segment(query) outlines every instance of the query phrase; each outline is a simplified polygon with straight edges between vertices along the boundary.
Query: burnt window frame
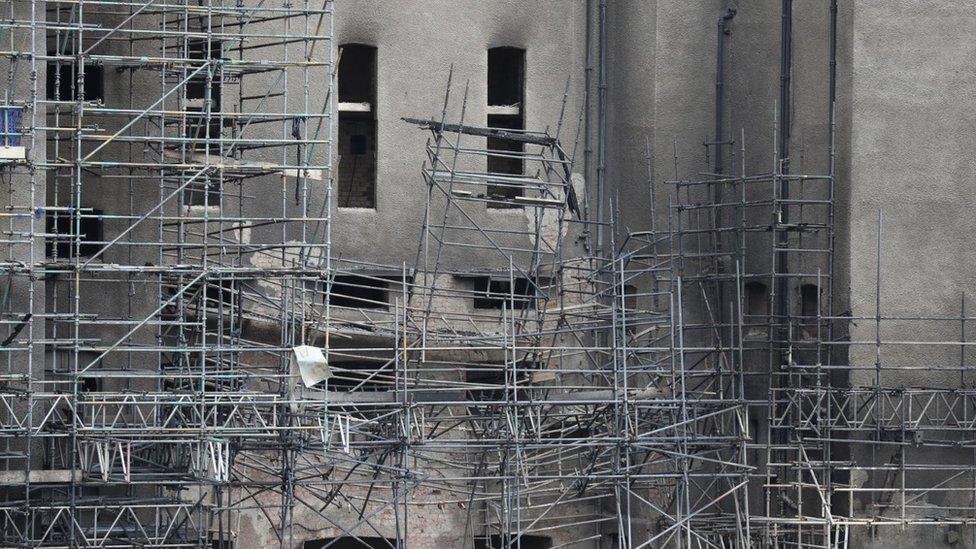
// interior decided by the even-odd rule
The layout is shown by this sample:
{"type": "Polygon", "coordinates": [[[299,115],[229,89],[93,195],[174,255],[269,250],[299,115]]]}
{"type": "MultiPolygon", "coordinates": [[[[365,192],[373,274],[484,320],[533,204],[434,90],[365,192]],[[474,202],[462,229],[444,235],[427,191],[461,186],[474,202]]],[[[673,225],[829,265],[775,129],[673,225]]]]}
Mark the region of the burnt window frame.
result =
{"type": "MultiPolygon", "coordinates": [[[[508,391],[507,383],[509,367],[509,363],[479,363],[464,367],[464,382],[471,385],[488,386],[486,387],[467,387],[468,398],[473,401],[497,401],[504,400],[508,391]]],[[[515,383],[526,385],[531,379],[533,373],[543,370],[543,363],[535,360],[523,359],[517,361],[515,383]]]]}
{"type": "Polygon", "coordinates": [[[501,310],[514,303],[516,310],[534,309],[537,300],[541,297],[537,288],[540,281],[534,281],[524,277],[516,277],[512,279],[505,277],[479,276],[469,277],[473,285],[473,308],[479,310],[501,310]],[[512,287],[513,282],[515,297],[513,301],[508,298],[513,294],[512,287]]]}
{"type": "Polygon", "coordinates": [[[378,210],[378,123],[377,110],[379,52],[377,46],[361,43],[347,43],[339,46],[341,53],[336,73],[337,107],[336,145],[339,158],[336,181],[336,207],[342,209],[357,209],[378,210]],[[363,202],[359,202],[359,189],[355,184],[362,157],[366,157],[362,169],[371,175],[363,181],[372,189],[363,202]],[[343,144],[348,135],[349,141],[349,158],[342,157],[343,144]],[[364,149],[361,154],[352,153],[354,137],[357,142],[361,139],[363,143],[357,144],[356,149],[364,149]],[[358,86],[350,90],[349,81],[358,82],[358,86]],[[366,131],[357,133],[356,127],[361,127],[366,131]]]}
{"type": "Polygon", "coordinates": [[[325,283],[330,290],[322,299],[328,302],[330,307],[384,311],[388,311],[390,306],[390,297],[391,283],[400,280],[392,276],[379,276],[366,273],[345,272],[335,274],[325,283]],[[352,295],[348,293],[340,293],[336,292],[337,286],[340,290],[349,288],[356,292],[371,288],[377,292],[373,297],[352,295]]]}
{"type": "Polygon", "coordinates": [[[337,359],[330,364],[332,375],[326,382],[325,386],[329,392],[366,392],[371,393],[389,391],[393,389],[395,381],[395,373],[392,361],[380,359],[373,360],[365,359],[355,360],[337,359]]]}
{"type": "MultiPolygon", "coordinates": [[[[526,66],[527,51],[523,48],[508,46],[500,46],[487,49],[486,93],[487,111],[487,127],[520,131],[525,130],[526,66]],[[517,81],[510,85],[507,80],[514,77],[517,81]]],[[[525,151],[525,144],[519,141],[488,137],[485,142],[489,152],[486,161],[487,174],[521,176],[525,174],[525,158],[511,158],[503,155],[510,153],[514,156],[522,156],[525,151]]],[[[525,195],[524,187],[515,183],[499,180],[492,184],[490,180],[486,188],[487,208],[494,210],[518,209],[524,207],[515,200],[525,195]]]]}

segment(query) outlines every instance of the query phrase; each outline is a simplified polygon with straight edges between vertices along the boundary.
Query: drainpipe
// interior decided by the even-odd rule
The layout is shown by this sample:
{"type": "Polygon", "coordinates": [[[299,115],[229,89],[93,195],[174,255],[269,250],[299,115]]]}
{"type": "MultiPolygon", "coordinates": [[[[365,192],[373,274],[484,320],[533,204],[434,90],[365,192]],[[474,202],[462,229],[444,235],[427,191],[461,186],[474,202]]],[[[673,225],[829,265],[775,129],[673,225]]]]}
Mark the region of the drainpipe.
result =
{"type": "Polygon", "coordinates": [[[725,73],[725,37],[730,34],[730,23],[736,14],[736,10],[730,8],[718,19],[717,30],[717,58],[715,88],[715,127],[714,142],[715,150],[714,173],[721,174],[723,170],[723,143],[725,139],[724,131],[725,73]]]}
{"type": "MultiPolygon", "coordinates": [[[[791,100],[792,40],[792,14],[793,4],[792,0],[782,0],[781,50],[779,114],[778,127],[778,158],[780,175],[785,176],[789,174],[790,139],[791,127],[791,100]]],[[[788,255],[784,250],[776,253],[776,273],[779,275],[774,282],[776,287],[776,312],[779,322],[785,322],[789,314],[788,279],[782,275],[788,272],[788,255]]],[[[790,186],[788,181],[780,179],[780,200],[787,201],[790,196],[790,186]]],[[[789,207],[781,204],[778,223],[785,226],[789,221],[789,207]]],[[[789,237],[787,231],[779,231],[777,235],[777,243],[782,250],[788,245],[789,237]]],[[[781,330],[785,333],[787,326],[781,326],[781,330]]]]}
{"type": "MultiPolygon", "coordinates": [[[[592,87],[593,55],[592,48],[593,4],[592,0],[585,0],[585,58],[584,81],[584,126],[583,135],[584,143],[583,147],[584,161],[583,173],[586,187],[584,206],[584,219],[590,222],[590,206],[593,186],[592,170],[591,121],[592,116],[591,103],[592,87]]],[[[587,238],[587,248],[589,245],[589,238],[587,238]]]]}
{"type": "Polygon", "coordinates": [[[606,149],[606,83],[607,71],[606,64],[607,54],[606,33],[607,9],[607,0],[600,0],[599,9],[599,64],[598,87],[598,153],[597,176],[597,247],[598,255],[602,257],[604,253],[604,220],[606,149]]]}

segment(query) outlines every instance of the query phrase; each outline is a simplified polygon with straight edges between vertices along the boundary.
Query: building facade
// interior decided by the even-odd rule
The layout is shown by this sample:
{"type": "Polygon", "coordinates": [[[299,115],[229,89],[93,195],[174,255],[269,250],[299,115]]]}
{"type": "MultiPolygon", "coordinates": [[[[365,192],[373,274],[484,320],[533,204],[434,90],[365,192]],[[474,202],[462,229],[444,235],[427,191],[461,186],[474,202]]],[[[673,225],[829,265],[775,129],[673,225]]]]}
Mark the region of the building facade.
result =
{"type": "Polygon", "coordinates": [[[835,547],[976,547],[976,425],[968,290],[973,260],[967,223],[973,170],[971,28],[976,2],[575,0],[266,2],[6,1],[3,11],[0,183],[5,189],[0,410],[3,546],[76,547],[835,547]]]}

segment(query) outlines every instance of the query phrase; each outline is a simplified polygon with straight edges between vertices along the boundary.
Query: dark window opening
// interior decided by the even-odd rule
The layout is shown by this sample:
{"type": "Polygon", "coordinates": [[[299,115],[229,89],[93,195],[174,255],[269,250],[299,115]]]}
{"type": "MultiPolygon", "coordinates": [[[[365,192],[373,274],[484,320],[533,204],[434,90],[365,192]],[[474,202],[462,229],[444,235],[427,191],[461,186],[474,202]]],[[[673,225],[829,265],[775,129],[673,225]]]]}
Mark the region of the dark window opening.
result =
{"type": "MultiPolygon", "coordinates": [[[[185,138],[193,140],[188,148],[200,151],[206,149],[212,152],[220,149],[221,132],[223,127],[232,124],[230,120],[222,121],[220,115],[222,108],[222,82],[220,72],[216,66],[211,65],[198,73],[186,83],[186,109],[189,113],[186,120],[185,138]],[[207,74],[212,74],[209,93],[210,104],[209,108],[210,116],[207,116],[207,74]],[[212,140],[208,146],[206,139],[212,140]]],[[[190,40],[187,47],[188,58],[194,60],[215,60],[222,58],[223,46],[222,42],[202,39],[190,40]]],[[[187,70],[192,72],[197,67],[188,67],[187,70]]]]}
{"type": "Polygon", "coordinates": [[[755,446],[749,450],[750,458],[750,463],[760,463],[762,456],[762,454],[758,446],[764,442],[764,437],[761,437],[758,418],[751,417],[749,421],[750,431],[750,440],[749,444],[755,446]]]}
{"type": "Polygon", "coordinates": [[[211,549],[234,549],[234,543],[233,541],[218,539],[212,539],[211,542],[211,549]]]}
{"type": "MultiPolygon", "coordinates": [[[[488,126],[492,128],[520,131],[524,129],[524,84],[525,50],[514,48],[503,47],[488,49],[488,73],[487,77],[488,97],[488,126]]],[[[523,175],[525,170],[524,155],[524,143],[500,138],[487,138],[487,146],[489,153],[487,160],[487,170],[490,174],[517,176],[523,175]]],[[[494,208],[521,207],[514,200],[524,194],[521,181],[499,177],[487,186],[488,207],[494,208]]]]}
{"type": "MultiPolygon", "coordinates": [[[[633,285],[625,284],[622,290],[622,294],[617,297],[617,305],[620,306],[622,302],[624,308],[628,311],[633,311],[637,309],[637,287],[633,285]]],[[[615,290],[619,293],[621,292],[621,288],[618,284],[615,290]]]]}
{"type": "Polygon", "coordinates": [[[801,315],[807,319],[814,319],[818,317],[819,307],[819,289],[817,285],[811,284],[805,284],[801,286],[801,315]]]}
{"type": "Polygon", "coordinates": [[[806,339],[812,338],[817,335],[818,329],[820,298],[820,290],[818,286],[814,284],[803,284],[800,288],[800,309],[801,319],[799,320],[800,328],[800,336],[806,339]]]}
{"type": "Polygon", "coordinates": [[[767,286],[760,282],[750,282],[744,285],[744,296],[745,300],[744,309],[744,317],[743,322],[747,330],[746,337],[755,337],[765,335],[767,326],[769,310],[769,298],[767,286]]]}
{"type": "Polygon", "coordinates": [[[376,96],[376,47],[356,44],[341,46],[341,55],[338,68],[338,111],[337,152],[339,156],[338,169],[338,206],[344,208],[376,208],[376,169],[377,147],[376,96]]]}
{"type": "Polygon", "coordinates": [[[514,284],[506,279],[493,279],[489,277],[479,277],[474,279],[474,309],[500,309],[507,308],[524,309],[534,307],[535,293],[535,287],[527,278],[514,278],[514,284]]]}
{"type": "Polygon", "coordinates": [[[78,387],[80,392],[98,392],[102,391],[103,379],[94,377],[78,377],[78,387]]]}
{"type": "Polygon", "coordinates": [[[766,316],[768,316],[768,294],[766,285],[759,282],[750,282],[745,285],[745,315],[752,317],[751,321],[764,321],[766,316]]]}
{"type": "Polygon", "coordinates": [[[184,205],[191,206],[220,206],[220,194],[221,186],[219,181],[210,182],[204,181],[199,186],[192,183],[183,189],[183,193],[184,205]]]}
{"type": "Polygon", "coordinates": [[[332,376],[327,382],[328,390],[341,392],[364,391],[370,392],[388,390],[393,388],[395,380],[392,365],[386,362],[374,361],[367,361],[353,362],[337,362],[330,365],[332,376]]]}
{"type": "MultiPolygon", "coordinates": [[[[76,81],[75,64],[69,61],[49,61],[47,65],[46,80],[46,96],[47,100],[74,101],[78,100],[76,81]]],[[[83,96],[84,101],[104,101],[104,69],[101,65],[86,64],[83,73],[83,83],[84,87],[83,96]]]]}
{"type": "MultiPolygon", "coordinates": [[[[186,83],[186,95],[189,106],[193,106],[203,110],[207,96],[207,74],[212,73],[210,92],[211,108],[212,113],[221,111],[222,87],[220,72],[216,66],[212,65],[202,70],[186,83]]],[[[222,57],[223,46],[221,42],[198,39],[188,42],[188,58],[194,60],[216,60],[222,57]]],[[[191,73],[196,67],[187,68],[191,73]]]]}
{"type": "Polygon", "coordinates": [[[211,152],[219,151],[221,147],[222,128],[232,125],[233,121],[229,119],[222,119],[219,112],[215,109],[210,112],[209,117],[202,107],[194,107],[188,106],[187,111],[184,137],[190,141],[187,146],[188,150],[199,151],[209,150],[211,152]]]}
{"type": "Polygon", "coordinates": [[[511,47],[500,47],[488,49],[488,105],[493,106],[521,106],[523,98],[525,57],[525,50],[511,47]]]}
{"type": "Polygon", "coordinates": [[[225,279],[221,280],[212,280],[207,283],[204,292],[204,296],[206,300],[208,308],[216,308],[234,304],[239,291],[239,281],[232,279],[225,279]]]}
{"type": "Polygon", "coordinates": [[[47,257],[55,257],[55,252],[58,258],[74,258],[76,241],[80,242],[78,253],[79,257],[89,257],[96,254],[102,249],[104,240],[104,223],[102,210],[93,209],[89,211],[77,212],[54,211],[48,214],[46,220],[46,231],[48,235],[45,248],[47,257]],[[78,233],[74,232],[78,226],[78,233]]]}
{"type": "Polygon", "coordinates": [[[526,535],[517,535],[505,534],[507,535],[476,536],[474,539],[474,549],[508,549],[512,548],[529,549],[550,549],[552,546],[552,539],[546,536],[526,535]]]}
{"type": "Polygon", "coordinates": [[[359,537],[345,536],[347,537],[327,538],[306,541],[302,544],[303,549],[393,549],[397,547],[396,540],[384,538],[360,536],[359,537]]]}
{"type": "Polygon", "coordinates": [[[358,275],[337,275],[332,282],[330,291],[327,295],[330,305],[334,307],[343,307],[373,309],[387,309],[389,302],[388,297],[389,281],[383,278],[358,275]]]}
{"type": "Polygon", "coordinates": [[[496,401],[504,399],[504,393],[507,389],[507,385],[513,381],[521,386],[529,380],[532,372],[539,370],[541,366],[539,362],[527,360],[520,360],[513,370],[510,364],[479,364],[465,367],[465,382],[474,385],[467,389],[472,400],[487,400],[496,401]]]}

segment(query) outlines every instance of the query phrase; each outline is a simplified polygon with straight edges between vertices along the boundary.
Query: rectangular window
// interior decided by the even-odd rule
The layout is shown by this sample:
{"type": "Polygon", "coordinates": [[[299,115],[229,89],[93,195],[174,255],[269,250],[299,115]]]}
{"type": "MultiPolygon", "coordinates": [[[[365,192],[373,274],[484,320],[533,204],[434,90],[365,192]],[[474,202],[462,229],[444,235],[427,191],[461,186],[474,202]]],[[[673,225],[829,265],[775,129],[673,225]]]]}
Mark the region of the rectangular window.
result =
{"type": "Polygon", "coordinates": [[[204,294],[207,309],[216,309],[233,306],[236,302],[239,293],[239,281],[232,279],[223,279],[221,280],[211,280],[206,283],[204,294]]]}
{"type": "MultiPolygon", "coordinates": [[[[78,97],[76,87],[75,63],[71,61],[60,60],[47,62],[46,83],[46,96],[47,100],[76,101],[78,97]]],[[[84,86],[84,101],[104,101],[104,69],[101,65],[86,64],[84,68],[83,80],[84,86]]]]}
{"type": "MultiPolygon", "coordinates": [[[[513,380],[513,376],[508,370],[511,366],[507,364],[487,363],[467,366],[465,370],[465,381],[470,384],[468,388],[468,395],[472,400],[483,401],[496,401],[505,399],[506,385],[513,380]]],[[[514,369],[515,374],[514,379],[518,385],[525,385],[530,378],[532,372],[540,370],[541,365],[538,361],[520,360],[514,369]]]]}
{"type": "MultiPolygon", "coordinates": [[[[220,114],[222,107],[222,83],[220,73],[211,65],[189,80],[186,85],[186,109],[189,113],[186,122],[185,137],[193,141],[189,148],[198,151],[208,150],[212,152],[219,151],[222,126],[220,114]],[[212,73],[209,91],[209,118],[207,114],[207,102],[208,97],[207,80],[207,73],[212,73]]],[[[221,59],[223,52],[223,44],[219,41],[196,39],[189,42],[187,48],[187,58],[194,60],[210,60],[221,59]]],[[[195,205],[203,205],[203,192],[198,192],[199,202],[195,205]]],[[[192,72],[196,67],[186,69],[192,72]]],[[[215,203],[212,199],[210,205],[215,203]]]]}
{"type": "MultiPolygon", "coordinates": [[[[524,86],[525,50],[516,48],[503,47],[488,49],[487,95],[488,99],[488,127],[520,131],[524,129],[524,86]]],[[[504,176],[520,176],[524,174],[524,143],[498,138],[487,138],[489,153],[487,160],[487,172],[499,176],[488,185],[487,194],[489,199],[488,207],[495,208],[521,207],[513,199],[524,195],[522,186],[517,178],[508,178],[504,176]]]]}
{"type": "Polygon", "coordinates": [[[192,183],[183,189],[184,206],[220,206],[220,194],[221,186],[219,181],[211,182],[207,182],[208,176],[203,176],[204,181],[199,185],[192,183]]]}
{"type": "Polygon", "coordinates": [[[334,307],[342,307],[372,309],[388,309],[388,290],[389,282],[383,278],[358,275],[336,275],[332,283],[331,292],[327,296],[330,300],[330,305],[334,307]]]}
{"type": "MultiPolygon", "coordinates": [[[[211,110],[209,117],[204,109],[187,106],[185,137],[191,140],[187,149],[195,151],[202,151],[219,152],[221,144],[220,142],[222,126],[226,125],[222,122],[219,111],[211,110]]],[[[231,123],[229,119],[223,122],[231,123]]]]}
{"type": "Polygon", "coordinates": [[[501,309],[506,308],[525,309],[534,306],[535,288],[527,278],[514,278],[514,284],[507,279],[493,279],[489,277],[476,277],[474,281],[474,309],[501,309]]]}
{"type": "Polygon", "coordinates": [[[743,321],[745,325],[746,331],[745,336],[748,338],[759,338],[768,335],[769,296],[767,287],[764,283],[754,281],[745,284],[744,291],[743,321]]]}
{"type": "Polygon", "coordinates": [[[76,239],[80,241],[79,257],[89,257],[97,253],[102,249],[104,240],[103,229],[103,211],[98,209],[86,210],[82,212],[74,212],[56,211],[48,214],[46,220],[46,227],[48,236],[46,243],[46,257],[54,257],[56,252],[58,258],[66,259],[74,256],[76,239]],[[80,233],[75,233],[77,217],[80,217],[80,233]]]}
{"type": "Polygon", "coordinates": [[[376,208],[376,154],[377,150],[376,91],[376,48],[357,44],[341,46],[341,56],[338,69],[338,121],[337,144],[338,162],[337,205],[342,208],[376,208]]]}
{"type": "MultiPolygon", "coordinates": [[[[213,75],[211,81],[210,98],[212,111],[221,111],[221,105],[222,85],[219,71],[215,71],[215,67],[211,66],[207,69],[202,70],[187,82],[186,87],[187,105],[203,109],[207,95],[207,73],[212,71],[213,75]]],[[[209,41],[201,39],[195,39],[188,42],[188,58],[192,60],[216,60],[222,58],[223,46],[220,41],[209,41]]],[[[196,67],[186,69],[192,72],[196,67]]]]}
{"type": "Polygon", "coordinates": [[[328,379],[328,390],[333,391],[345,392],[362,391],[379,391],[392,389],[394,385],[394,371],[384,362],[375,362],[361,361],[359,362],[335,362],[330,365],[332,377],[328,379]]]}

